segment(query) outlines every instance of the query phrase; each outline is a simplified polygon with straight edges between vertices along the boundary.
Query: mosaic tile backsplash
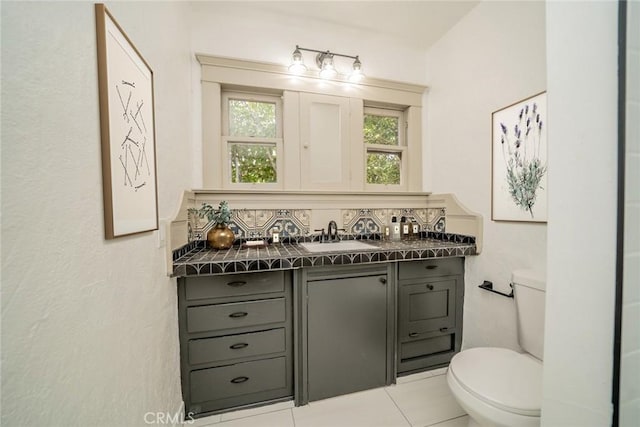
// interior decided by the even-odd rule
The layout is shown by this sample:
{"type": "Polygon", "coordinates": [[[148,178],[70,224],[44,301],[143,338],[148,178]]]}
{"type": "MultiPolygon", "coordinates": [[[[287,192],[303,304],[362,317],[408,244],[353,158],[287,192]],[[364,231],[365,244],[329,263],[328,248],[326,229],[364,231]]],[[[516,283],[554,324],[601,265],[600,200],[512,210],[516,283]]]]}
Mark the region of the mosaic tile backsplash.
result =
{"type": "MultiPolygon", "coordinates": [[[[234,209],[232,213],[231,221],[229,225],[238,239],[248,239],[269,238],[273,231],[278,231],[283,238],[311,236],[314,232],[310,229],[312,210],[307,209],[234,209]]],[[[419,223],[421,231],[428,231],[442,233],[446,232],[446,212],[444,208],[418,208],[396,209],[374,208],[370,209],[342,209],[338,226],[346,231],[345,233],[357,236],[381,233],[385,224],[389,224],[393,216],[397,216],[398,222],[403,216],[409,221],[419,223]]],[[[205,240],[207,232],[215,225],[189,212],[188,221],[189,241],[205,240]]]]}

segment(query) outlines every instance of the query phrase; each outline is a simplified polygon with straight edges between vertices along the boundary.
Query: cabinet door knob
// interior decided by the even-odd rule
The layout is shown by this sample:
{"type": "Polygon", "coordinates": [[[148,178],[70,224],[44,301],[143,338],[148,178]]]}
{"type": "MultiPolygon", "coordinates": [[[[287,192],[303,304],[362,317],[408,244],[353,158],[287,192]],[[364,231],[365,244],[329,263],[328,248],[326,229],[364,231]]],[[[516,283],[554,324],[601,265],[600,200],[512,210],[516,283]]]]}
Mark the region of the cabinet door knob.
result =
{"type": "Polygon", "coordinates": [[[427,284],[426,286],[428,290],[433,290],[434,288],[434,286],[430,284],[427,284]]]}
{"type": "Polygon", "coordinates": [[[243,383],[249,380],[249,377],[243,376],[239,376],[241,377],[232,378],[234,379],[230,380],[231,383],[238,384],[243,383]]]}
{"type": "Polygon", "coordinates": [[[249,344],[247,343],[239,343],[232,345],[228,348],[233,349],[240,349],[248,347],[249,344]]]}
{"type": "Polygon", "coordinates": [[[249,314],[246,312],[234,312],[229,315],[230,318],[239,318],[247,316],[249,314]]]}
{"type": "Polygon", "coordinates": [[[385,284],[387,283],[387,278],[383,277],[382,277],[380,278],[379,279],[380,283],[385,284]]]}

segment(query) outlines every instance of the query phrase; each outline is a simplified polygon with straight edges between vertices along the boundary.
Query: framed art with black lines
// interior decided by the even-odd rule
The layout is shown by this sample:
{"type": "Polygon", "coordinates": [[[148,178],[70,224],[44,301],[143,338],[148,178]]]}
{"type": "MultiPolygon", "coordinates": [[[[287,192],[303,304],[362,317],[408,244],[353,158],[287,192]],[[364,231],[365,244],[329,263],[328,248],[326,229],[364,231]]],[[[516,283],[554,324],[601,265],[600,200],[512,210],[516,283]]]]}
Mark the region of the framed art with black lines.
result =
{"type": "Polygon", "coordinates": [[[155,130],[153,71],[111,14],[103,4],[95,4],[97,45],[103,187],[105,226],[105,238],[109,239],[158,229],[157,182],[155,130]]]}

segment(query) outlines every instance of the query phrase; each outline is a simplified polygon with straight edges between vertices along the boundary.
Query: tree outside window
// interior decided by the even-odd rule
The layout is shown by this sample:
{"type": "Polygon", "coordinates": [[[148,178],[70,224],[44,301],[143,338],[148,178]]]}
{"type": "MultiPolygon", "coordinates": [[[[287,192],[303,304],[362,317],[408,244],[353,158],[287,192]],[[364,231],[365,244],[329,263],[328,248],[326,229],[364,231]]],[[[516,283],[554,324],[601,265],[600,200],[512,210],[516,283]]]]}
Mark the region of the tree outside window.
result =
{"type": "Polygon", "coordinates": [[[401,185],[403,144],[402,137],[402,113],[398,111],[369,108],[365,108],[363,131],[363,137],[366,148],[366,184],[401,185]]]}
{"type": "Polygon", "coordinates": [[[275,97],[238,94],[228,94],[225,98],[226,115],[227,145],[229,182],[236,184],[245,183],[255,184],[278,183],[278,149],[282,143],[280,125],[280,116],[279,99],[275,97]]]}

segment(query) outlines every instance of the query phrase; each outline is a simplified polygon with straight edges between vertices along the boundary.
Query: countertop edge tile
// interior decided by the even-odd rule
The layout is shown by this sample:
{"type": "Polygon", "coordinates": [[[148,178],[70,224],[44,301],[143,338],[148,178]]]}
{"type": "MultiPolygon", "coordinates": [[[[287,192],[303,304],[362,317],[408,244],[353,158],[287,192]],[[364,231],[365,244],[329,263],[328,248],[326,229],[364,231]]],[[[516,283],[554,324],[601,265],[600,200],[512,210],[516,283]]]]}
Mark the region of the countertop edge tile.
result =
{"type": "Polygon", "coordinates": [[[270,245],[266,248],[256,248],[244,249],[237,245],[227,250],[217,250],[207,247],[206,242],[192,242],[173,251],[173,270],[172,277],[182,277],[268,271],[290,270],[311,266],[373,264],[377,263],[426,259],[470,256],[476,254],[476,245],[473,237],[445,233],[430,233],[428,237],[417,240],[401,241],[367,240],[368,244],[373,245],[372,249],[353,251],[336,251],[317,253],[309,252],[296,243],[282,243],[270,245]]]}

